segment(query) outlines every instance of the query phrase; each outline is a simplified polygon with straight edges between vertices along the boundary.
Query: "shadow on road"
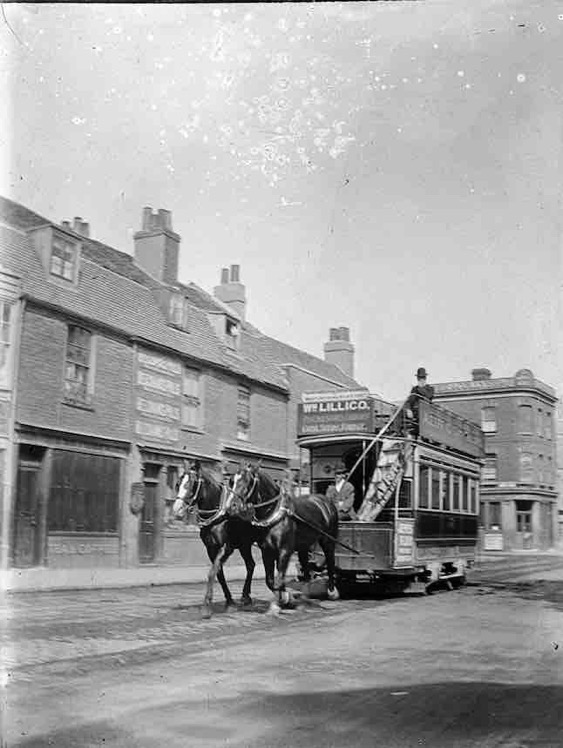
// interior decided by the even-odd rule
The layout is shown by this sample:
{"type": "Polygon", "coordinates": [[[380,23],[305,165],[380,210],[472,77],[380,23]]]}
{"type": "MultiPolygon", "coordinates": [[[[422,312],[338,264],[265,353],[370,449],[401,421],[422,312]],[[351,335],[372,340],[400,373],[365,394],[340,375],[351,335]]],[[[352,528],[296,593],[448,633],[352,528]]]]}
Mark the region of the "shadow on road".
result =
{"type": "Polygon", "coordinates": [[[200,701],[173,701],[157,707],[146,704],[111,721],[104,719],[58,730],[47,735],[30,739],[24,736],[13,744],[27,748],[93,746],[119,746],[123,748],[153,748],[157,745],[190,747],[228,745],[234,748],[309,748],[352,746],[356,748],[372,748],[377,745],[387,748],[419,748],[426,745],[435,748],[479,748],[492,745],[514,748],[559,748],[563,733],[562,686],[523,685],[489,682],[445,682],[415,685],[398,682],[394,687],[290,693],[251,692],[233,699],[213,699],[204,694],[200,701]]]}

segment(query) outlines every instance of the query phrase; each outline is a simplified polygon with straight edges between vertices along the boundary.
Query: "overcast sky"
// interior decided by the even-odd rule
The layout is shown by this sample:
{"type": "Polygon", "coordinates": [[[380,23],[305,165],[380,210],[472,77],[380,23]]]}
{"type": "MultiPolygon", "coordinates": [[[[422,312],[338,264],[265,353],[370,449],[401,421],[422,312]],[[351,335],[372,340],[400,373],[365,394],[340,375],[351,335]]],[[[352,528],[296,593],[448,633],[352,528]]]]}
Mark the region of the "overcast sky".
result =
{"type": "Polygon", "coordinates": [[[562,188],[563,3],[546,0],[423,0],[416,2],[214,5],[3,5],[1,60],[11,106],[2,115],[9,138],[9,171],[3,170],[2,193],[55,221],[80,217],[90,222],[93,237],[130,253],[144,205],[172,210],[174,230],[182,236],[180,278],[210,289],[219,281],[220,267],[239,262],[248,297],[248,319],[267,333],[320,356],[330,326],[349,326],[356,349],[356,377],[371,389],[393,399],[405,396],[418,365],[425,365],[433,381],[469,378],[471,367],[488,366],[495,376],[509,376],[524,366],[555,387],[563,384],[558,355],[562,188]]]}

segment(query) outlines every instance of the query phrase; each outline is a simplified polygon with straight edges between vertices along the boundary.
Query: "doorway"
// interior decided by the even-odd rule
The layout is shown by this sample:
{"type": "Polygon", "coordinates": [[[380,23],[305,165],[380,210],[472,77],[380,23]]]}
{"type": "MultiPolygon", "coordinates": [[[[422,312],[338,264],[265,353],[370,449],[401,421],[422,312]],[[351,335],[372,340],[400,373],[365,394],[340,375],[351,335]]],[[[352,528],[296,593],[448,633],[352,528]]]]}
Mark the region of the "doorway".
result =
{"type": "Polygon", "coordinates": [[[161,465],[146,464],[144,470],[144,503],[140,515],[139,538],[139,559],[140,563],[149,563],[154,562],[156,553],[157,505],[159,490],[159,476],[161,465]]]}
{"type": "Polygon", "coordinates": [[[19,451],[13,526],[12,562],[14,567],[23,568],[37,566],[42,562],[44,515],[45,508],[41,492],[41,480],[44,449],[28,445],[21,445],[19,451]]]}
{"type": "Polygon", "coordinates": [[[532,501],[516,501],[516,538],[517,548],[524,550],[531,550],[534,546],[534,541],[532,518],[532,501]]]}

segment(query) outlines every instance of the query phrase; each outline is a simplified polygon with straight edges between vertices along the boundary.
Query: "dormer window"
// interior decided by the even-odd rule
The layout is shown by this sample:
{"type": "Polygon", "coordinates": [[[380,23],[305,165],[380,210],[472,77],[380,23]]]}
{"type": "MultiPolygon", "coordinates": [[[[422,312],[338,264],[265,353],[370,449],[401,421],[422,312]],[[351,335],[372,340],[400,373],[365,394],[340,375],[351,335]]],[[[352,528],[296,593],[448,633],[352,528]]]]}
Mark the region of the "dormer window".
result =
{"type": "Polygon", "coordinates": [[[77,245],[56,234],[53,234],[50,263],[50,273],[55,276],[73,282],[76,276],[77,256],[77,245]]]}
{"type": "Polygon", "coordinates": [[[188,324],[188,305],[187,300],[181,293],[172,293],[170,299],[170,305],[169,309],[170,315],[170,323],[183,330],[187,330],[188,324]]]}
{"type": "Polygon", "coordinates": [[[226,342],[229,347],[233,349],[238,349],[238,342],[240,334],[240,329],[238,324],[234,321],[227,318],[226,321],[226,342]]]}

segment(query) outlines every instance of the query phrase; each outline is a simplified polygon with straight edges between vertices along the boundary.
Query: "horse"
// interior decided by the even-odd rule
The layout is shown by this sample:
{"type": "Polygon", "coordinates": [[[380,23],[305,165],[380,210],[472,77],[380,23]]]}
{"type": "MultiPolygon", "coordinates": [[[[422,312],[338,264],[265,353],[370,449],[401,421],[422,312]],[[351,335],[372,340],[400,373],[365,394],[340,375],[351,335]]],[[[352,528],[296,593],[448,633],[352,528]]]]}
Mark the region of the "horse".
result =
{"type": "Polygon", "coordinates": [[[176,519],[183,519],[191,509],[195,508],[200,526],[200,537],[205,546],[211,563],[203,605],[203,617],[211,618],[214,582],[217,578],[224,593],[226,610],[235,605],[224,575],[223,565],[237,548],[246,565],[246,576],[241,597],[241,606],[248,606],[252,605],[251,586],[255,565],[252,553],[252,541],[247,532],[240,532],[244,527],[241,521],[230,517],[229,512],[230,489],[216,480],[211,473],[203,469],[199,461],[190,463],[178,482],[176,490],[176,499],[173,506],[173,513],[176,519]]]}
{"type": "Polygon", "coordinates": [[[270,476],[257,467],[248,463],[237,471],[233,484],[233,497],[230,512],[246,523],[249,539],[258,544],[262,553],[267,586],[277,598],[270,607],[270,613],[278,613],[282,605],[289,601],[285,580],[289,563],[293,553],[297,552],[304,582],[309,584],[311,577],[310,572],[309,553],[316,543],[320,546],[325,556],[328,578],[328,595],[330,599],[339,599],[335,583],[335,543],[338,531],[338,513],[333,503],[322,495],[293,496],[286,480],[279,488],[270,476]]]}

